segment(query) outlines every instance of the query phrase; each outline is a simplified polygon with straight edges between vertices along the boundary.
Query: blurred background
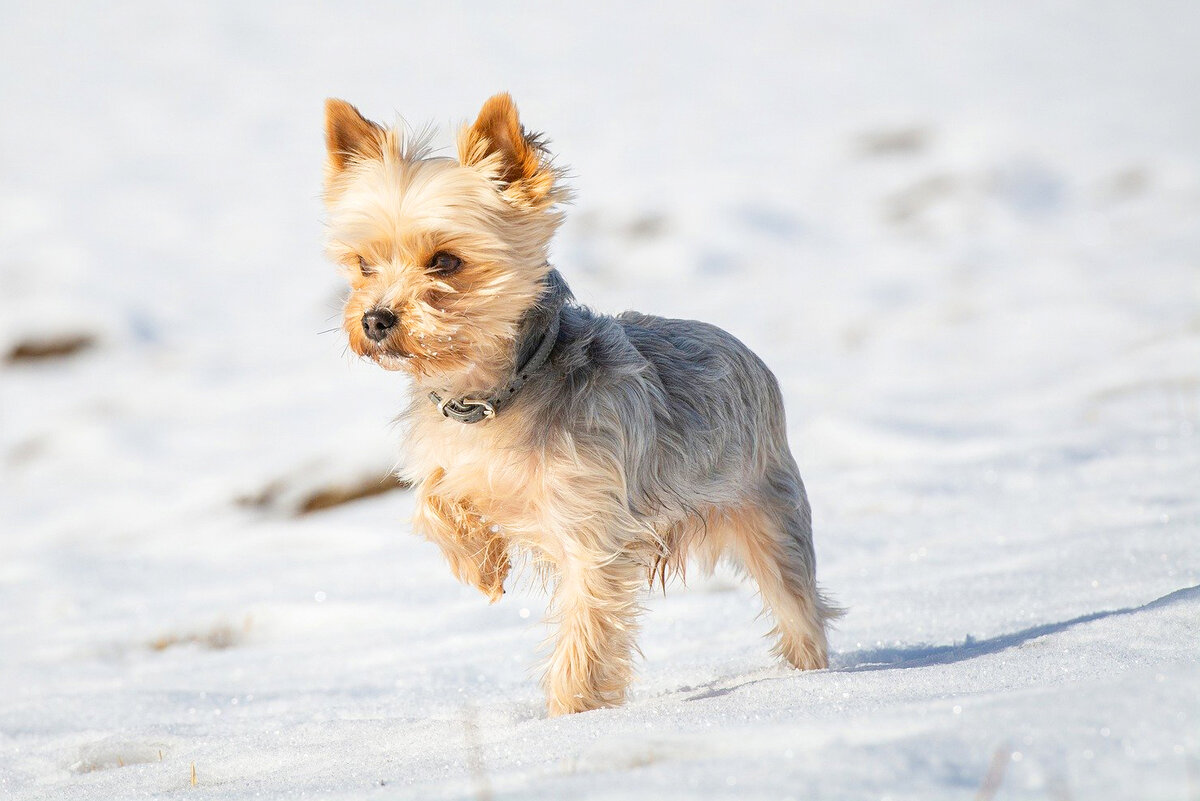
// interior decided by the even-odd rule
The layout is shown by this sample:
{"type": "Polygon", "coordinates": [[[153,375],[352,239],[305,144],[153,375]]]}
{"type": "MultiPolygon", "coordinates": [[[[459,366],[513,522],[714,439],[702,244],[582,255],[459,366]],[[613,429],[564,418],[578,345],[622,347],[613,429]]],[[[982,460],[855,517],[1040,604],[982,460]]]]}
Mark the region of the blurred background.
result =
{"type": "Polygon", "coordinates": [[[1200,10],[1194,2],[808,4],[39,3],[3,2],[0,53],[0,676],[11,690],[0,702],[1,783],[20,798],[169,791],[197,759],[226,794],[287,788],[337,795],[405,774],[421,798],[475,792],[459,712],[477,708],[488,780],[522,797],[571,788],[573,766],[601,776],[610,792],[691,782],[711,795],[783,797],[798,778],[849,799],[917,786],[925,799],[976,787],[1002,741],[1030,754],[1006,785],[1051,798],[1055,787],[1136,787],[1180,798],[1199,748],[1196,629],[1200,531],[1200,10]],[[784,385],[792,442],[814,504],[822,581],[851,611],[833,640],[836,670],[813,683],[716,692],[659,733],[655,751],[630,733],[706,682],[780,676],[761,641],[754,594],[730,572],[650,600],[641,679],[631,708],[576,724],[545,723],[532,673],[544,596],[521,584],[495,609],[453,583],[435,551],[409,533],[409,494],[387,477],[404,438],[390,423],[407,392],[402,379],[348,355],[340,326],[341,283],[321,254],[322,100],[342,96],[377,121],[436,125],[449,155],[454,132],[495,91],[511,91],[529,128],[546,132],[577,193],[552,259],[588,306],[711,320],[760,352],[784,385]],[[1032,631],[1083,638],[1030,661],[999,654],[1032,631]],[[1078,636],[1078,619],[1114,609],[1113,630],[1078,636]],[[696,752],[692,738],[715,725],[730,747],[696,752]],[[946,693],[984,699],[970,722],[946,693]],[[326,770],[302,756],[333,748],[342,767],[326,770]],[[1162,621],[1128,612],[1166,596],[1162,621]],[[583,747],[559,726],[583,726],[600,751],[583,747]],[[863,664],[915,666],[928,669],[854,673],[863,664]],[[945,702],[960,712],[913,727],[945,702]],[[433,719],[420,738],[404,721],[433,719]],[[776,742],[797,743],[781,767],[776,742]]]}

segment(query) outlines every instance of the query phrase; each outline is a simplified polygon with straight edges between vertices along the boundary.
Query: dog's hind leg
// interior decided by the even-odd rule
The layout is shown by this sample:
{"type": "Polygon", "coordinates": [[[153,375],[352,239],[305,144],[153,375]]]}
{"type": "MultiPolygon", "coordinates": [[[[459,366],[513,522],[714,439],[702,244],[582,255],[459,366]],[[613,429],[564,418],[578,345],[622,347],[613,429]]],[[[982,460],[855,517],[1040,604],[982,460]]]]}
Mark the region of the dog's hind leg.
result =
{"type": "Polygon", "coordinates": [[[773,636],[778,638],[773,650],[798,669],[820,669],[828,666],[827,623],[842,613],[821,595],[815,577],[815,558],[812,542],[810,515],[799,478],[794,472],[781,470],[756,497],[740,507],[724,510],[723,540],[758,585],[766,609],[774,618],[773,636]]]}

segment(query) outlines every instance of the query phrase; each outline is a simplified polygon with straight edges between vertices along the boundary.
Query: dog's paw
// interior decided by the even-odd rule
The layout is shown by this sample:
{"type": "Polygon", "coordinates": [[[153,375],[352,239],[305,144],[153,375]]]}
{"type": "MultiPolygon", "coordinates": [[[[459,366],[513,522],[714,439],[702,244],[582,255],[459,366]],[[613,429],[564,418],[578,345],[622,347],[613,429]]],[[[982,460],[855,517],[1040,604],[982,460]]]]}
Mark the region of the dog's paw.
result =
{"type": "Polygon", "coordinates": [[[482,571],[478,585],[479,589],[488,597],[489,603],[493,604],[500,600],[505,593],[504,583],[511,568],[511,564],[506,552],[502,551],[498,553],[489,553],[489,558],[482,571]]]}

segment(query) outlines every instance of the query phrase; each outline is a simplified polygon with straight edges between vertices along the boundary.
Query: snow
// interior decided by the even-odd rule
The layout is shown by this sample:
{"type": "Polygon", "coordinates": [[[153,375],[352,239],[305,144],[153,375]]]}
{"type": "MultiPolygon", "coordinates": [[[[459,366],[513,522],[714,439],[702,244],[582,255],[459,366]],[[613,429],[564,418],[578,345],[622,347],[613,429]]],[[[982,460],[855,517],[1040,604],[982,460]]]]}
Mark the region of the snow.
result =
{"type": "Polygon", "coordinates": [[[9,4],[0,36],[0,355],[30,337],[94,336],[96,345],[71,357],[0,365],[0,796],[17,799],[212,798],[495,798],[964,799],[1186,799],[1200,793],[1200,101],[1200,6],[1168,2],[972,6],[935,1],[898,4],[507,6],[387,4],[9,4]],[[409,533],[410,495],[399,490],[301,517],[294,511],[317,490],[381,481],[404,438],[390,423],[405,392],[400,378],[346,356],[338,324],[339,281],[320,255],[321,99],[342,95],[376,118],[459,123],[497,90],[512,90],[530,127],[547,130],[579,190],[554,261],[589,305],[707,319],[736,333],[778,372],[788,403],[791,437],[814,504],[821,581],[849,611],[832,637],[832,669],[799,675],[771,661],[753,589],[728,571],[648,596],[638,680],[627,707],[547,720],[536,682],[544,593],[519,581],[497,606],[453,581],[434,548],[409,533]]]}

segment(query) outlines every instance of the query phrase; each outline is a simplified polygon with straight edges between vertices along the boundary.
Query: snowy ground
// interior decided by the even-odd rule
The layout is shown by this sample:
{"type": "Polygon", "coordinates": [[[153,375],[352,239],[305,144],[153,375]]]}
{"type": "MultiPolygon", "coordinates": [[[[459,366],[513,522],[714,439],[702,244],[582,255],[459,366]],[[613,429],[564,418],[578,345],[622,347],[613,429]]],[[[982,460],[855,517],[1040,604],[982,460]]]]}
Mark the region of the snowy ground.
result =
{"type": "Polygon", "coordinates": [[[449,7],[276,4],[5,4],[0,36],[0,356],[36,339],[93,338],[78,355],[0,364],[0,797],[17,799],[240,798],[429,799],[535,798],[922,799],[1200,799],[1200,91],[1200,5],[1188,3],[1030,3],[793,4],[768,11],[735,6],[449,7]],[[499,89],[512,90],[530,126],[548,130],[580,193],[555,258],[580,297],[602,310],[633,308],[718,322],[759,351],[784,383],[793,443],[814,503],[822,581],[850,611],[833,637],[834,668],[801,676],[770,661],[753,590],[725,574],[649,597],[639,678],[627,707],[547,721],[532,671],[543,636],[541,594],[518,583],[496,607],[453,582],[434,549],[408,533],[409,495],[401,490],[297,518],[294,510],[317,490],[380,480],[403,434],[388,425],[405,390],[397,377],[346,357],[337,324],[339,283],[319,255],[320,100],[343,95],[374,116],[457,123],[499,89]]]}

